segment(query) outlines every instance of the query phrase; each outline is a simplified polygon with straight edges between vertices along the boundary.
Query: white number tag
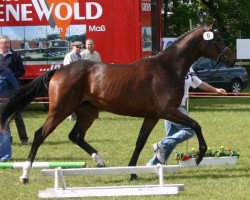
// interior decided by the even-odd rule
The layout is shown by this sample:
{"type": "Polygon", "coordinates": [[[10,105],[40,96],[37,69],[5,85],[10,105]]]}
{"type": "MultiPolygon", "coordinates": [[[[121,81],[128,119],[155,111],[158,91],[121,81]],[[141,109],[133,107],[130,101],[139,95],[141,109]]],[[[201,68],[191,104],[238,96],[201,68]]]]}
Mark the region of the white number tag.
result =
{"type": "Polygon", "coordinates": [[[208,41],[206,40],[212,40],[214,37],[214,33],[210,31],[206,31],[208,32],[204,32],[203,35],[204,40],[208,41]]]}

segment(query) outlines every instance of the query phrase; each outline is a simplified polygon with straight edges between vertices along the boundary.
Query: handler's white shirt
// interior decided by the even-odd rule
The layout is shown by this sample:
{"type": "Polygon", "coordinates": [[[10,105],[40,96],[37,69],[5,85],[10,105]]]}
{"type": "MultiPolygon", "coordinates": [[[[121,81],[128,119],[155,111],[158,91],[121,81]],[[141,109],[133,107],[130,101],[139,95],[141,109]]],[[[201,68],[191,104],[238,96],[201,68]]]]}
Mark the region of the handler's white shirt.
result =
{"type": "Polygon", "coordinates": [[[189,70],[189,71],[186,77],[185,76],[185,81],[184,94],[181,104],[181,106],[186,106],[186,101],[189,95],[189,89],[190,87],[195,88],[196,88],[202,83],[202,79],[201,81],[194,73],[194,71],[191,66],[189,70]]]}
{"type": "Polygon", "coordinates": [[[84,49],[81,53],[82,58],[85,59],[86,59],[98,62],[102,62],[100,55],[97,51],[94,51],[92,54],[88,49],[84,49]]]}

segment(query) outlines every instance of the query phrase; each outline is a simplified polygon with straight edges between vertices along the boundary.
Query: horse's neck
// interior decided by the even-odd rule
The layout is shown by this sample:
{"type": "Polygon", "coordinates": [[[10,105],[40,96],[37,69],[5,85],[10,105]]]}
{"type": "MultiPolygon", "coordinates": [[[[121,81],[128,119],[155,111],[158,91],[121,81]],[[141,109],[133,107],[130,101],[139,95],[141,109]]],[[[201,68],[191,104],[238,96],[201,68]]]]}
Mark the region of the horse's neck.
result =
{"type": "Polygon", "coordinates": [[[194,38],[188,37],[189,38],[184,38],[183,40],[171,47],[166,51],[162,53],[161,58],[162,62],[165,68],[167,66],[173,68],[177,75],[181,77],[185,77],[188,72],[190,67],[196,59],[200,57],[200,53],[199,50],[198,45],[194,38]]]}

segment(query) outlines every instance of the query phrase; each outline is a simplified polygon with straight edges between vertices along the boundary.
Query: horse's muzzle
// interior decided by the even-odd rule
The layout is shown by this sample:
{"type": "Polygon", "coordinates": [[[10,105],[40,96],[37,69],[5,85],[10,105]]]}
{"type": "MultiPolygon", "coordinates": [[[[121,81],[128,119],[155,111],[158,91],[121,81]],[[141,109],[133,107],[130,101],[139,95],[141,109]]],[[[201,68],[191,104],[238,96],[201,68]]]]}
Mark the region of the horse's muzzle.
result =
{"type": "Polygon", "coordinates": [[[233,59],[227,59],[224,63],[229,67],[234,67],[235,65],[236,59],[235,58],[233,59]]]}

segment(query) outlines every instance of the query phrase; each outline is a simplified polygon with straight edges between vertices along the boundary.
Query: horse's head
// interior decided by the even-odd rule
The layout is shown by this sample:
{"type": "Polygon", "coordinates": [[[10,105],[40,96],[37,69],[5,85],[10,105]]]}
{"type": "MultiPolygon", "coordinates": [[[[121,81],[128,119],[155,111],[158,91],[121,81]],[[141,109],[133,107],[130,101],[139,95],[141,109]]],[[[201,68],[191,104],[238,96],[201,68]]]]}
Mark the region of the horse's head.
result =
{"type": "Polygon", "coordinates": [[[215,30],[213,26],[208,27],[210,28],[205,27],[202,35],[203,38],[202,39],[203,46],[202,55],[203,57],[207,57],[213,59],[217,61],[217,63],[222,62],[230,67],[234,66],[235,62],[235,57],[234,55],[226,45],[223,41],[218,31],[215,30]]]}

